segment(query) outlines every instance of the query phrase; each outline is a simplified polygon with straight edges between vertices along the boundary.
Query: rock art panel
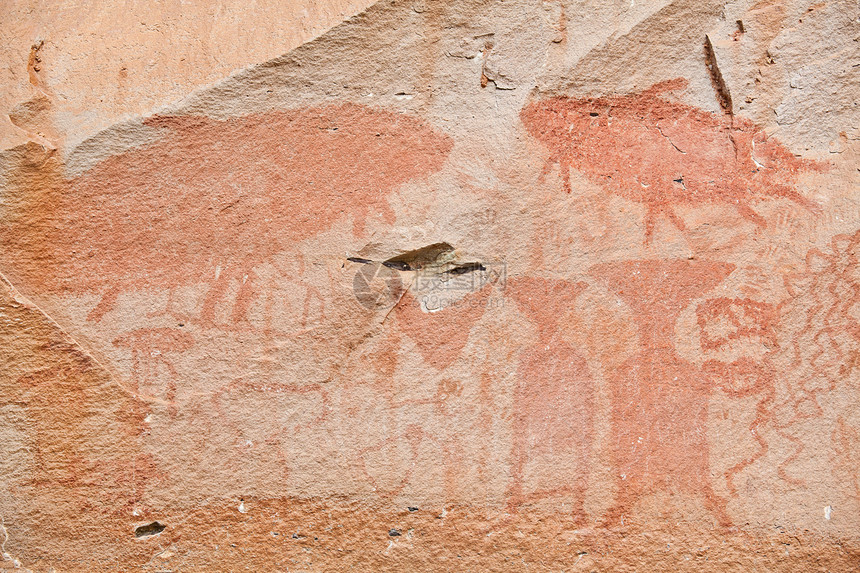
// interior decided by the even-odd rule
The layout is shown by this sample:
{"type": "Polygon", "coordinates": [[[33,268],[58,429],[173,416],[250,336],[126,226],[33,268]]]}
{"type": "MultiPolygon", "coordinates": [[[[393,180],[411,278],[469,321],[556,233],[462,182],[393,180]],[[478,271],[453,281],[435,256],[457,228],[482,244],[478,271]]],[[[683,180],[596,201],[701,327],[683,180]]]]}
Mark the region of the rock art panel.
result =
{"type": "MultiPolygon", "coordinates": [[[[144,146],[110,157],[78,177],[65,180],[53,154],[41,158],[46,169],[15,191],[16,206],[2,230],[3,264],[18,285],[55,305],[89,305],[83,323],[67,318],[69,330],[95,338],[94,349],[118,363],[128,389],[147,403],[142,412],[150,411],[154,430],[146,435],[153,444],[169,438],[205,479],[217,481],[204,452],[225,457],[219,468],[238,467],[248,482],[269,484],[268,471],[289,472],[295,450],[284,446],[289,430],[276,421],[287,417],[282,408],[317,410],[314,379],[290,380],[288,372],[318,364],[312,353],[333,347],[314,333],[326,319],[334,324],[348,312],[343,307],[326,309],[325,284],[305,283],[305,263],[297,245],[337,226],[349,237],[367,240],[366,221],[388,225],[395,221],[389,200],[402,184],[440,170],[450,152],[452,139],[415,116],[349,103],[336,104],[217,120],[199,116],[157,116],[144,121],[161,135],[144,146]],[[293,290],[305,290],[300,316],[284,313],[285,297],[293,290]],[[241,414],[253,402],[259,417],[241,414]],[[212,431],[212,417],[219,419],[217,431],[212,431]],[[241,464],[242,457],[264,461],[241,464]]],[[[158,462],[173,465],[174,455],[156,446],[158,462]]],[[[314,423],[299,432],[306,437],[322,430],[324,423],[314,423]]]]}
{"type": "Polygon", "coordinates": [[[340,219],[351,218],[355,234],[362,237],[368,217],[391,224],[394,217],[386,198],[401,184],[439,169],[451,148],[450,139],[416,118],[348,103],[318,108],[274,112],[220,121],[195,116],[151,117],[145,124],[163,130],[163,136],[153,143],[107,159],[78,178],[34,191],[22,220],[5,228],[3,242],[17,248],[16,260],[5,263],[24,286],[43,293],[97,294],[100,299],[87,318],[97,322],[113,309],[120,293],[130,290],[171,290],[183,285],[208,284],[208,292],[199,311],[199,321],[210,326],[215,321],[215,309],[233,280],[241,283],[230,317],[234,324],[242,323],[255,290],[253,269],[277,253],[293,251],[297,243],[327,229],[340,219]]]}
{"type": "Polygon", "coordinates": [[[520,116],[528,132],[545,146],[550,154],[540,177],[544,177],[558,163],[564,190],[571,193],[570,170],[575,168],[608,191],[645,206],[645,242],[651,242],[658,217],[663,216],[681,231],[685,230],[685,222],[674,212],[674,207],[684,205],[699,207],[715,204],[733,205],[742,217],[762,227],[767,223],[752,207],[755,201],[766,198],[787,198],[813,213],[821,210],[814,202],[799,194],[793,185],[799,172],[824,168],[814,161],[799,159],[749,120],[729,115],[721,116],[665,98],[664,93],[687,88],[686,80],[679,78],[658,83],[639,93],[627,95],[582,98],[556,97],[538,100],[524,107],[520,116]]]}
{"type": "MultiPolygon", "coordinates": [[[[76,146],[81,117],[63,119],[64,82],[89,82],[72,74],[60,83],[62,42],[49,34],[32,42],[28,102],[6,111],[28,144],[0,152],[0,271],[12,285],[0,287],[0,567],[66,571],[301,570],[305,571],[568,570],[853,570],[860,554],[858,367],[860,363],[860,177],[850,54],[860,25],[848,3],[668,1],[610,4],[549,0],[397,2],[381,2],[314,41],[273,60],[240,70],[147,117],[130,117],[76,146]]],[[[122,90],[145,89],[131,65],[118,77],[122,90]]],[[[111,124],[95,108],[88,126],[111,124]]]]}

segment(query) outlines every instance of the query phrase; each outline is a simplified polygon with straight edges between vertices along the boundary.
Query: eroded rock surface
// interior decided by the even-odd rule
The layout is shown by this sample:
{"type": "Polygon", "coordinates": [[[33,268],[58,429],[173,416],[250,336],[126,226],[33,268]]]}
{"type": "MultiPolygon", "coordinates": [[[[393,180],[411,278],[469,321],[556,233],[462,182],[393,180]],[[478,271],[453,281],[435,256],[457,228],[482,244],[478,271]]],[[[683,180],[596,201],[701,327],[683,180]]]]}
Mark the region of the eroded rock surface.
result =
{"type": "MultiPolygon", "coordinates": [[[[583,570],[854,570],[860,562],[860,249],[858,6],[851,2],[723,2],[409,1],[381,2],[285,55],[244,68],[157,111],[115,105],[91,122],[56,122],[59,80],[74,67],[33,48],[25,67],[31,94],[6,110],[17,137],[0,156],[0,386],[0,468],[3,566],[40,570],[583,570]]],[[[62,45],[44,38],[55,58],[62,45]]],[[[143,91],[145,79],[125,78],[143,91]]]]}

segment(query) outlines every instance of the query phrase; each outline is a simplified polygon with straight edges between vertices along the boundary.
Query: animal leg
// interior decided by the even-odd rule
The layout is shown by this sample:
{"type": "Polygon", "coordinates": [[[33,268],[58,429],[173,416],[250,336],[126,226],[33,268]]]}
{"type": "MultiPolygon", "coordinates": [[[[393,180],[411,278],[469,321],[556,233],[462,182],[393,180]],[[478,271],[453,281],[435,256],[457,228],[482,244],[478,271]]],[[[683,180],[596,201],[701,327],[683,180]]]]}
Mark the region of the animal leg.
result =
{"type": "Polygon", "coordinates": [[[201,312],[201,321],[204,327],[209,327],[214,326],[215,320],[215,306],[223,299],[229,285],[230,279],[232,275],[226,267],[218,276],[214,284],[209,290],[204,300],[201,312]]]}
{"type": "Polygon", "coordinates": [[[634,481],[627,481],[617,480],[618,490],[614,503],[606,512],[603,517],[601,526],[605,528],[609,528],[619,525],[624,525],[624,517],[634,509],[634,507],[643,494],[642,488],[634,481]]]}
{"type": "Polygon", "coordinates": [[[517,513],[524,500],[524,472],[527,453],[526,442],[527,438],[526,434],[527,430],[523,412],[515,413],[514,426],[514,442],[511,454],[512,464],[510,469],[511,481],[506,493],[508,498],[507,505],[507,509],[508,513],[513,514],[517,513]]]}
{"type": "Polygon", "coordinates": [[[584,474],[584,468],[576,479],[575,483],[571,490],[573,497],[571,515],[575,524],[580,525],[586,525],[588,522],[588,516],[585,510],[585,493],[587,490],[587,474],[584,474]]]}
{"type": "Polygon", "coordinates": [[[140,381],[142,377],[141,371],[144,367],[140,352],[136,349],[132,348],[133,365],[132,370],[133,374],[132,378],[133,390],[135,394],[141,394],[141,386],[140,381]]]}
{"type": "Polygon", "coordinates": [[[87,314],[87,321],[92,322],[98,322],[102,319],[104,315],[111,311],[115,308],[120,291],[118,287],[113,287],[104,294],[98,304],[87,314]]]}
{"type": "Polygon", "coordinates": [[[164,310],[157,310],[146,314],[147,318],[151,318],[163,316],[167,316],[172,318],[181,322],[188,322],[188,316],[178,312],[173,309],[174,301],[174,292],[172,288],[168,292],[168,300],[164,310]]]}
{"type": "MultiPolygon", "coordinates": [[[[573,517],[575,522],[579,525],[584,525],[588,523],[588,516],[585,510],[585,495],[588,488],[588,473],[587,468],[589,468],[591,455],[590,450],[590,440],[584,438],[579,445],[579,450],[578,454],[580,470],[573,487],[574,498],[573,517]]],[[[592,428],[592,416],[590,413],[593,407],[591,399],[586,399],[587,417],[583,424],[585,428],[592,428]]],[[[590,431],[585,434],[590,436],[590,431]]]]}
{"type": "Polygon", "coordinates": [[[651,206],[648,206],[646,212],[644,220],[645,228],[645,242],[646,246],[652,242],[654,228],[656,224],[656,218],[658,213],[656,209],[651,206]]]}
{"type": "Polygon", "coordinates": [[[243,276],[234,305],[232,315],[232,320],[235,326],[241,323],[248,323],[248,311],[251,304],[253,302],[256,291],[253,286],[254,280],[258,277],[250,270],[247,275],[243,276]]]}
{"type": "Polygon", "coordinates": [[[668,206],[664,208],[663,212],[675,226],[679,231],[685,231],[686,229],[685,223],[678,216],[671,207],[668,206]]]}
{"type": "Polygon", "coordinates": [[[698,486],[705,506],[717,519],[720,526],[725,527],[730,527],[732,522],[727,512],[727,505],[726,501],[715,493],[709,484],[705,483],[698,486]]]}
{"type": "Polygon", "coordinates": [[[782,185],[778,185],[773,190],[773,195],[786,198],[798,204],[815,214],[821,213],[822,209],[818,203],[811,200],[802,195],[794,189],[790,187],[782,185]]]}
{"type": "Polygon", "coordinates": [[[571,193],[572,189],[570,179],[570,173],[571,165],[565,158],[561,158],[559,162],[559,166],[563,183],[563,188],[566,193],[571,193]]]}
{"type": "Polygon", "coordinates": [[[743,218],[752,222],[762,228],[767,228],[766,220],[746,204],[739,203],[735,205],[738,212],[743,218]]]}
{"type": "Polygon", "coordinates": [[[302,326],[305,327],[310,313],[310,308],[311,298],[314,297],[320,302],[320,313],[324,316],[325,301],[316,288],[312,286],[306,286],[306,293],[304,303],[302,322],[302,326]]]}
{"type": "Polygon", "coordinates": [[[675,79],[666,80],[656,83],[642,92],[642,96],[646,94],[651,95],[664,92],[685,89],[689,83],[684,77],[674,78],[675,79]]]}
{"type": "Polygon", "coordinates": [[[546,176],[550,171],[555,163],[559,161],[559,154],[556,153],[550,156],[546,161],[544,165],[538,178],[538,183],[544,183],[546,176]]]}
{"type": "Polygon", "coordinates": [[[523,459],[517,459],[514,463],[514,467],[511,468],[512,478],[512,482],[508,488],[507,493],[508,500],[507,505],[507,512],[511,514],[518,513],[520,505],[523,503],[523,459]]]}

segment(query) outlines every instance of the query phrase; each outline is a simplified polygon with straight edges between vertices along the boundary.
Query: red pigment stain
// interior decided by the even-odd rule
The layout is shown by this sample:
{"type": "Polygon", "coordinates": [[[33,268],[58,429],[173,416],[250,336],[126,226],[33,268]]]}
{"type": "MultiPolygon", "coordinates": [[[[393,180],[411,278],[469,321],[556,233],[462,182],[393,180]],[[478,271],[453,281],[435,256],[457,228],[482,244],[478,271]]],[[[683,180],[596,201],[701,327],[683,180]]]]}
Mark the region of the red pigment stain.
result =
{"type": "Polygon", "coordinates": [[[402,492],[411,481],[417,464],[420,460],[420,449],[423,444],[439,444],[438,440],[426,432],[418,424],[411,424],[405,428],[403,432],[359,451],[355,463],[358,467],[363,479],[372,486],[374,492],[383,499],[391,498],[402,492]],[[405,455],[409,462],[401,468],[393,468],[391,461],[403,459],[403,451],[409,452],[405,455]]]}
{"type": "MultiPolygon", "coordinates": [[[[153,144],[110,157],[76,179],[62,182],[51,194],[50,207],[42,205],[45,220],[34,227],[48,230],[31,257],[39,257],[41,273],[32,276],[44,292],[67,294],[96,293],[103,297],[88,319],[98,320],[113,308],[118,294],[126,290],[165,289],[200,283],[211,285],[202,310],[202,321],[212,323],[216,306],[224,297],[232,280],[241,283],[233,318],[237,322],[253,297],[253,267],[344,220],[351,218],[356,236],[363,236],[367,219],[395,220],[387,199],[404,182],[439,171],[452,147],[451,139],[415,117],[349,103],[338,105],[262,113],[221,121],[199,116],[153,117],[144,122],[150,127],[163,128],[164,135],[153,144]]],[[[39,232],[20,227],[15,233],[39,232]]]]}
{"type": "Polygon", "coordinates": [[[840,483],[844,485],[850,495],[860,502],[860,476],[856,470],[860,465],[860,431],[846,423],[843,417],[839,416],[837,420],[837,424],[831,435],[831,440],[833,447],[833,456],[835,469],[834,473],[840,478],[840,483]]]}
{"type": "Polygon", "coordinates": [[[194,339],[190,334],[179,329],[167,328],[146,328],[135,330],[113,340],[113,346],[125,348],[131,351],[133,362],[133,380],[135,393],[165,402],[172,414],[176,414],[176,382],[178,374],[169,355],[188,351],[194,344],[194,339]]]}
{"type": "Polygon", "coordinates": [[[415,344],[423,359],[438,370],[444,370],[457,358],[468,341],[471,328],[484,315],[492,289],[491,285],[487,285],[478,292],[468,294],[455,304],[435,312],[424,312],[421,308],[420,301],[410,293],[406,293],[396,308],[398,326],[415,344]]]}
{"type": "Polygon", "coordinates": [[[769,451],[769,445],[764,434],[765,425],[773,421],[773,412],[772,408],[775,396],[775,373],[767,364],[747,357],[743,357],[729,364],[713,360],[706,361],[703,365],[703,370],[715,384],[729,396],[739,398],[757,395],[756,414],[748,426],[749,434],[758,444],[757,450],[728,469],[725,473],[727,487],[731,495],[735,497],[738,495],[735,483],[735,476],[760,459],[769,451]]]}
{"type": "MultiPolygon", "coordinates": [[[[704,301],[696,309],[697,321],[701,348],[706,351],[722,350],[731,346],[737,340],[743,347],[762,346],[769,348],[778,348],[776,327],[778,319],[778,309],[770,304],[749,299],[733,299],[719,297],[704,301]]],[[[758,450],[734,465],[725,472],[728,490],[734,496],[738,495],[734,481],[736,475],[763,457],[769,449],[764,430],[765,426],[773,421],[773,404],[775,397],[775,371],[767,362],[743,356],[729,364],[715,360],[707,360],[702,368],[721,390],[731,397],[742,398],[754,395],[758,397],[755,416],[748,426],[749,434],[758,444],[758,450]]]]}
{"type": "Polygon", "coordinates": [[[585,361],[578,351],[560,337],[559,321],[573,305],[576,298],[585,288],[586,284],[532,277],[524,277],[508,281],[507,290],[538,330],[538,340],[523,351],[523,358],[518,368],[514,404],[512,462],[512,481],[509,491],[509,510],[514,513],[520,505],[544,498],[572,496],[572,514],[577,521],[585,523],[586,516],[583,506],[587,482],[590,448],[592,440],[592,418],[594,385],[585,361]],[[542,455],[558,456],[571,455],[577,462],[576,474],[557,472],[551,488],[527,488],[525,470],[530,459],[542,455]]]}
{"type": "Polygon", "coordinates": [[[860,229],[851,235],[840,234],[833,237],[829,252],[812,249],[807,253],[805,269],[787,277],[785,282],[790,298],[779,305],[781,338],[787,340],[787,364],[779,375],[782,388],[774,408],[774,426],[778,434],[793,444],[793,452],[778,465],[778,477],[795,486],[806,484],[790,467],[802,456],[808,440],[806,422],[830,415],[823,407],[827,396],[841,388],[857,389],[860,378],[857,373],[860,368],[860,229]]]}
{"type": "Polygon", "coordinates": [[[388,330],[380,348],[368,357],[370,367],[376,375],[376,383],[379,396],[385,402],[386,420],[384,427],[397,429],[402,422],[397,414],[399,409],[423,405],[431,406],[438,417],[432,434],[417,424],[407,425],[402,433],[387,438],[359,451],[355,462],[363,477],[380,497],[388,498],[398,494],[409,484],[423,447],[438,447],[441,452],[441,460],[446,496],[456,496],[463,471],[464,450],[456,412],[462,404],[463,385],[460,381],[449,378],[440,379],[433,395],[415,399],[397,400],[397,385],[392,383],[405,336],[415,344],[415,349],[425,363],[441,372],[455,362],[468,342],[472,328],[485,315],[493,284],[487,284],[478,291],[469,293],[451,304],[445,304],[444,295],[438,300],[427,301],[429,305],[439,302],[438,310],[426,312],[422,309],[422,301],[412,292],[406,291],[392,310],[397,327],[388,330]],[[404,451],[409,462],[399,477],[391,466],[398,460],[403,461],[404,451]]]}
{"type": "Polygon", "coordinates": [[[720,297],[705,301],[696,308],[697,321],[700,331],[700,343],[703,350],[719,350],[734,340],[755,339],[774,347],[777,343],[775,326],[778,318],[777,310],[773,305],[748,299],[731,299],[720,297]]]}
{"type": "Polygon", "coordinates": [[[730,524],[725,500],[716,495],[712,487],[707,434],[708,405],[713,383],[711,377],[678,355],[674,347],[675,324],[680,314],[689,303],[715,287],[733,271],[734,265],[719,262],[676,260],[606,262],[592,268],[589,272],[629,305],[639,329],[639,353],[608,374],[611,402],[612,448],[615,460],[615,477],[618,491],[614,505],[607,513],[608,524],[620,520],[642,497],[662,491],[678,491],[700,497],[706,506],[724,526],[730,524]]]}
{"type": "Polygon", "coordinates": [[[100,372],[73,347],[62,344],[55,347],[71,354],[67,363],[40,370],[19,378],[16,384],[23,394],[21,403],[27,406],[33,425],[35,465],[32,480],[49,506],[44,510],[49,514],[59,512],[65,515],[85,514],[127,516],[141,500],[147,484],[158,477],[154,462],[149,455],[139,453],[139,432],[142,422],[139,404],[111,389],[100,372]],[[108,432],[103,436],[95,435],[93,428],[96,423],[108,432]]]}
{"type": "Polygon", "coordinates": [[[686,227],[672,209],[678,205],[728,204],[735,207],[741,216],[763,227],[766,221],[750,207],[755,198],[785,197],[814,212],[819,210],[818,206],[798,193],[792,185],[803,170],[822,170],[824,166],[814,161],[800,159],[750,121],[742,118],[720,115],[660,97],[660,93],[685,88],[687,81],[680,78],[656,84],[638,94],[585,98],[553,97],[530,103],[519,113],[527,131],[549,149],[550,155],[540,178],[546,175],[555,163],[559,164],[564,190],[571,192],[569,169],[576,169],[608,191],[646,206],[645,241],[651,241],[657,217],[663,214],[681,231],[686,227]]]}

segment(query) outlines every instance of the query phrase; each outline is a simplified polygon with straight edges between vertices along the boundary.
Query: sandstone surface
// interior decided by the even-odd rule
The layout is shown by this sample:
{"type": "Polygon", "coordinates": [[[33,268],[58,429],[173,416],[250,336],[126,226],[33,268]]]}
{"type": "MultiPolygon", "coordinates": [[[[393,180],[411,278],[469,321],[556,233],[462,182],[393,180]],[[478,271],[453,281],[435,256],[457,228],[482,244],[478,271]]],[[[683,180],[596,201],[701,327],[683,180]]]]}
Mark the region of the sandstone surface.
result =
{"type": "Polygon", "coordinates": [[[860,571],[860,9],[855,1],[750,1],[386,0],[378,2],[315,2],[249,10],[235,3],[172,5],[121,42],[113,30],[151,12],[142,4],[86,9],[13,3],[5,8],[8,124],[0,134],[0,500],[2,567],[39,571],[335,571],[860,571]],[[101,75],[96,68],[101,51],[119,51],[123,68],[101,75]]]}

